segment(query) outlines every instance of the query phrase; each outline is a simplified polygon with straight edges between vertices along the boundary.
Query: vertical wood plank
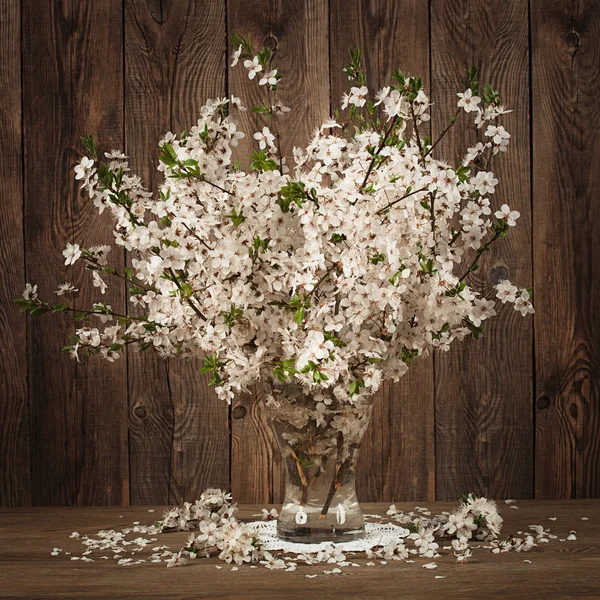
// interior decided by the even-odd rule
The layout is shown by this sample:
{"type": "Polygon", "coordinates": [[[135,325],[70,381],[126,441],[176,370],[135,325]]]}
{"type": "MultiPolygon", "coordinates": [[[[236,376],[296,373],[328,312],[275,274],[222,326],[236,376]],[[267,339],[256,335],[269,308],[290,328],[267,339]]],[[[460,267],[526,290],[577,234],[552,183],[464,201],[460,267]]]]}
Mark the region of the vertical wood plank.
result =
{"type": "MultiPolygon", "coordinates": [[[[23,0],[23,103],[25,254],[27,280],[38,284],[38,292],[47,298],[52,296],[58,282],[72,281],[73,273],[64,263],[62,251],[66,243],[73,241],[73,212],[74,180],[70,166],[73,162],[73,133],[70,67],[72,52],[72,27],[70,2],[39,3],[31,0],[23,0]]],[[[60,352],[68,337],[74,330],[71,320],[64,314],[57,314],[50,318],[28,319],[28,370],[31,440],[32,504],[37,505],[74,505],[77,499],[78,442],[81,438],[77,401],[77,365],[60,352]]]]}
{"type": "Polygon", "coordinates": [[[19,0],[9,0],[3,4],[3,9],[0,13],[0,54],[3,58],[0,64],[0,95],[3,99],[3,108],[0,114],[0,142],[3,148],[3,158],[0,162],[0,181],[2,181],[4,204],[3,217],[0,221],[0,338],[2,342],[0,348],[0,506],[31,505],[29,430],[29,413],[27,391],[26,316],[18,314],[17,308],[13,301],[24,288],[25,280],[23,225],[23,217],[21,91],[21,4],[19,0]]]}
{"type": "MultiPolygon", "coordinates": [[[[382,410],[383,425],[382,440],[383,485],[380,501],[435,500],[434,398],[433,357],[423,357],[413,362],[408,372],[398,384],[389,384],[384,387],[382,410]]],[[[381,30],[379,44],[379,87],[389,84],[393,72],[398,68],[409,74],[423,78],[425,88],[429,91],[429,4],[420,0],[409,0],[401,3],[385,1],[380,7],[381,30]]]]}
{"type": "MultiPolygon", "coordinates": [[[[169,129],[178,133],[197,121],[199,110],[207,97],[223,96],[225,92],[225,23],[223,2],[145,2],[141,0],[125,0],[126,149],[131,156],[132,168],[153,191],[157,189],[158,142],[169,129]]],[[[153,355],[129,353],[129,372],[132,503],[175,503],[194,499],[207,486],[227,487],[229,479],[229,450],[228,409],[207,387],[206,378],[199,375],[200,364],[194,361],[164,361],[153,355]]]]}
{"type": "MultiPolygon", "coordinates": [[[[455,345],[448,354],[435,356],[436,464],[437,499],[453,499],[471,490],[495,497],[530,498],[533,492],[532,381],[532,321],[524,319],[507,305],[497,304],[499,315],[487,327],[483,337],[478,343],[471,339],[455,345]]],[[[481,67],[479,81],[490,81],[500,92],[505,104],[515,111],[505,117],[504,123],[512,136],[508,156],[499,156],[493,167],[500,181],[492,200],[493,206],[505,202],[522,214],[518,226],[506,240],[492,248],[471,281],[487,296],[494,296],[492,285],[505,278],[527,287],[532,282],[529,150],[528,16],[527,3],[517,0],[500,3],[487,3],[480,0],[431,0],[433,140],[447,124],[456,108],[456,91],[465,89],[464,72],[473,62],[481,67]]],[[[439,145],[438,158],[457,161],[475,138],[475,129],[464,113],[451,134],[439,145]]]]}
{"type": "MultiPolygon", "coordinates": [[[[342,71],[343,67],[349,63],[350,57],[349,50],[359,46],[363,54],[363,64],[369,89],[373,92],[379,90],[379,46],[380,13],[378,0],[352,0],[347,2],[335,1],[331,3],[330,28],[330,56],[331,104],[332,110],[339,107],[342,95],[349,90],[351,83],[342,71]]],[[[384,402],[386,387],[382,386],[374,399],[371,422],[363,438],[356,470],[356,488],[359,501],[381,501],[384,483],[383,466],[383,441],[388,423],[385,415],[384,402]]]]}
{"type": "MultiPolygon", "coordinates": [[[[230,489],[229,457],[230,453],[229,408],[225,402],[217,398],[213,388],[208,386],[208,375],[199,375],[200,362],[172,361],[169,365],[169,372],[171,392],[174,399],[174,426],[170,502],[194,501],[208,487],[230,489]]],[[[172,131],[180,132],[196,123],[200,115],[200,109],[207,99],[226,96],[227,53],[225,0],[206,0],[202,2],[189,1],[185,26],[181,34],[178,50],[176,67],[172,73],[171,106],[172,131]]]]}
{"type": "Polygon", "coordinates": [[[535,293],[536,307],[535,323],[536,397],[536,498],[583,498],[600,496],[600,320],[600,276],[599,267],[600,212],[596,192],[600,181],[600,159],[597,152],[600,123],[597,107],[600,88],[600,2],[591,0],[574,3],[564,0],[550,3],[532,0],[532,87],[535,293]]]}
{"type": "MultiPolygon", "coordinates": [[[[87,197],[81,197],[75,183],[73,169],[82,151],[80,136],[90,132],[104,139],[108,145],[122,141],[122,13],[108,0],[97,2],[57,2],[39,9],[36,3],[23,2],[24,41],[23,88],[24,99],[26,247],[27,279],[39,284],[40,295],[52,303],[57,283],[69,281],[83,291],[71,301],[78,308],[87,308],[95,301],[105,301],[118,310],[124,307],[124,292],[120,284],[103,297],[95,293],[80,261],[74,268],[64,267],[62,251],[66,242],[75,242],[85,247],[112,241],[112,222],[100,219],[87,197]]],[[[54,315],[30,320],[28,353],[30,382],[33,500],[34,504],[120,504],[128,502],[128,465],[126,411],[127,401],[126,372],[124,361],[113,366],[94,359],[78,365],[59,351],[75,328],[68,317],[54,315]]],[[[110,257],[116,267],[123,266],[122,254],[110,257]]]]}
{"type": "MultiPolygon", "coordinates": [[[[434,466],[433,362],[431,358],[423,358],[412,364],[409,373],[397,384],[385,384],[375,399],[372,421],[363,441],[357,471],[357,492],[361,501],[381,501],[434,499],[434,466]]],[[[341,68],[349,62],[349,49],[358,46],[363,51],[368,85],[372,94],[388,83],[395,68],[400,68],[406,73],[422,77],[426,86],[429,82],[429,18],[428,3],[416,0],[401,3],[385,1],[357,0],[351,2],[332,2],[331,29],[331,68],[332,106],[337,106],[349,83],[341,68]]]]}
{"type": "MultiPolygon", "coordinates": [[[[92,134],[98,142],[102,152],[123,147],[123,41],[122,2],[113,0],[88,0],[73,4],[73,47],[71,60],[72,120],[71,161],[62,168],[72,175],[72,165],[85,150],[79,139],[81,135],[92,134]]],[[[85,361],[77,370],[78,405],[81,411],[82,434],[78,483],[78,505],[129,505],[129,472],[127,405],[127,367],[125,358],[109,363],[98,357],[85,361]]],[[[122,248],[114,243],[112,218],[106,213],[100,216],[87,195],[79,192],[76,185],[73,195],[73,232],[75,241],[85,247],[107,244],[113,248],[108,256],[109,264],[122,273],[125,261],[122,248]]],[[[86,310],[96,302],[105,302],[122,315],[126,309],[125,287],[119,279],[111,278],[105,295],[91,285],[91,272],[82,272],[83,264],[77,264],[78,287],[81,291],[76,305],[86,310]]],[[[102,328],[100,321],[95,318],[89,325],[102,328]]],[[[64,354],[61,360],[69,360],[64,354]]]]}
{"type": "MultiPolygon", "coordinates": [[[[328,5],[327,0],[310,0],[292,3],[281,0],[231,0],[227,3],[229,39],[234,30],[245,36],[249,33],[258,49],[265,45],[277,49],[274,63],[280,70],[284,78],[278,86],[277,94],[293,111],[278,120],[283,154],[291,165],[293,145],[306,145],[312,132],[329,114],[328,5]]],[[[283,467],[278,450],[259,400],[260,386],[256,386],[255,393],[235,399],[232,414],[232,492],[237,501],[252,503],[279,503],[283,497],[283,467]]],[[[251,82],[242,66],[229,71],[229,92],[241,97],[248,106],[266,102],[255,80],[251,82]]],[[[247,137],[240,146],[239,155],[250,155],[253,140],[251,134],[262,120],[249,111],[240,117],[240,124],[247,137]]]]}

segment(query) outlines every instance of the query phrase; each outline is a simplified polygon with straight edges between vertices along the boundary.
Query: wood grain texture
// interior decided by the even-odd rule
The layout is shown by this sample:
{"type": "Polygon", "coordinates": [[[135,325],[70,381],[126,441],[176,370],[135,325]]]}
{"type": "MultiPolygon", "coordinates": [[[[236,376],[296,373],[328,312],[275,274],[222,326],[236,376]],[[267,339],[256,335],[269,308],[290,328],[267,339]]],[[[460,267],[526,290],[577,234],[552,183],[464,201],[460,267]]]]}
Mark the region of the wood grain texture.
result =
{"type": "MultiPolygon", "coordinates": [[[[98,508],[6,509],[0,512],[0,596],[14,600],[82,599],[181,600],[192,598],[231,600],[302,600],[309,598],[370,600],[424,599],[465,600],[520,598],[535,600],[597,598],[600,587],[600,504],[592,501],[560,502],[530,502],[518,502],[518,510],[511,510],[503,503],[500,507],[504,519],[503,534],[527,531],[530,523],[542,524],[563,539],[574,529],[578,540],[543,544],[526,554],[512,552],[496,555],[483,548],[474,549],[472,561],[458,564],[448,553],[435,561],[439,567],[433,572],[421,567],[432,559],[417,558],[415,563],[390,561],[385,565],[366,566],[368,559],[358,553],[351,558],[361,566],[344,568],[342,575],[323,575],[331,566],[298,564],[296,572],[268,570],[261,565],[256,569],[245,563],[236,572],[216,557],[198,558],[183,568],[168,569],[162,564],[149,563],[127,567],[117,565],[115,560],[96,560],[92,563],[73,562],[68,555],[49,556],[53,546],[78,555],[83,550],[82,541],[68,538],[74,529],[84,535],[94,535],[101,529],[121,529],[135,521],[151,524],[164,507],[154,507],[155,513],[149,515],[146,508],[98,508]],[[307,579],[306,574],[317,574],[317,578],[307,579]]],[[[158,543],[176,550],[185,544],[188,534],[181,532],[158,536],[158,543]]],[[[255,520],[263,505],[242,505],[239,515],[242,520],[255,520]]],[[[385,514],[389,504],[365,504],[368,514],[385,514]]],[[[454,509],[455,503],[427,503],[433,513],[454,509]]],[[[396,504],[403,511],[415,510],[414,503],[396,504]]],[[[145,558],[151,553],[147,551],[133,558],[145,558]]]]}
{"type": "MultiPolygon", "coordinates": [[[[85,247],[112,241],[112,223],[97,219],[97,212],[86,197],[81,197],[74,181],[73,169],[82,151],[80,136],[89,133],[105,138],[107,145],[122,141],[122,53],[122,33],[121,11],[114,11],[114,2],[56,3],[39,12],[33,3],[23,3],[24,29],[23,73],[25,156],[25,194],[27,258],[27,279],[39,284],[40,295],[51,302],[58,282],[69,281],[82,291],[71,304],[79,308],[89,307],[94,301],[107,301],[117,310],[124,307],[124,289],[119,285],[103,298],[90,285],[89,273],[85,273],[81,261],[70,270],[63,265],[62,250],[66,242],[75,242],[85,247]]],[[[30,390],[32,445],[33,502],[37,504],[121,504],[128,501],[127,396],[125,363],[113,366],[94,360],[79,366],[59,352],[74,329],[68,318],[46,319],[30,319],[29,352],[30,370],[34,368],[30,390]]],[[[122,253],[115,253],[114,265],[123,267],[122,253]]]]}
{"type": "MultiPolygon", "coordinates": [[[[471,339],[456,344],[448,354],[435,356],[436,442],[436,482],[438,499],[452,499],[471,489],[491,496],[529,498],[533,493],[532,377],[532,321],[498,303],[498,317],[488,326],[482,339],[477,342],[471,339]]],[[[471,279],[486,297],[495,297],[493,285],[506,278],[523,287],[529,287],[532,281],[528,103],[529,99],[528,66],[528,5],[520,0],[502,2],[431,0],[431,47],[433,119],[433,140],[448,123],[456,108],[456,92],[465,88],[464,70],[474,63],[480,67],[480,83],[490,80],[508,107],[516,109],[502,121],[512,135],[508,155],[495,157],[493,168],[500,182],[491,201],[493,206],[506,203],[521,213],[518,227],[504,240],[494,246],[471,279]]],[[[475,129],[463,112],[453,132],[438,146],[437,158],[459,161],[466,147],[474,145],[475,129]]]]}
{"type": "MultiPolygon", "coordinates": [[[[397,384],[385,384],[375,398],[371,423],[363,441],[357,471],[357,491],[359,499],[369,501],[396,499],[416,500],[434,497],[434,456],[433,367],[432,360],[423,358],[413,364],[408,374],[397,384]]],[[[349,62],[349,48],[359,47],[363,52],[368,86],[373,93],[383,86],[388,84],[395,69],[400,68],[405,72],[422,77],[427,86],[429,75],[429,55],[428,4],[417,0],[399,3],[359,0],[351,2],[334,2],[331,6],[331,72],[332,106],[337,106],[349,83],[341,68],[349,62]]]]}
{"type": "MultiPolygon", "coordinates": [[[[293,111],[276,120],[281,138],[282,154],[291,165],[293,145],[306,145],[313,131],[329,114],[328,7],[326,0],[313,0],[295,3],[273,0],[232,0],[227,3],[229,39],[235,30],[245,36],[249,33],[257,49],[266,45],[277,50],[272,64],[284,75],[276,94],[293,111]]],[[[283,465],[260,400],[260,391],[257,385],[253,394],[236,398],[232,413],[232,492],[239,502],[280,502],[283,498],[283,465]]],[[[229,93],[242,97],[248,107],[267,102],[266,90],[248,79],[246,71],[239,67],[229,71],[229,93]]],[[[247,155],[251,154],[253,139],[249,132],[259,125],[270,125],[248,110],[240,116],[240,126],[247,135],[238,148],[242,166],[248,166],[247,155]]]]}
{"type": "MultiPolygon", "coordinates": [[[[181,361],[171,361],[169,369],[171,392],[175,401],[172,471],[170,502],[193,501],[208,487],[228,489],[230,485],[230,461],[229,408],[225,402],[217,398],[213,388],[208,386],[208,375],[199,374],[200,364],[181,361]]],[[[186,23],[179,43],[176,66],[172,74],[171,107],[172,131],[188,130],[199,119],[201,106],[210,98],[226,96],[227,50],[225,1],[205,0],[201,2],[190,2],[187,7],[186,23]]],[[[165,1],[164,6],[168,7],[171,3],[165,1]]]]}
{"type": "Polygon", "coordinates": [[[3,217],[0,221],[0,338],[3,342],[0,346],[0,489],[0,505],[27,505],[31,504],[29,429],[29,414],[27,388],[26,316],[20,315],[12,300],[18,297],[25,285],[23,225],[23,186],[21,102],[21,3],[17,0],[4,2],[0,17],[0,94],[3,99],[3,108],[0,114],[0,137],[3,149],[3,157],[0,163],[0,179],[3,189],[3,217]]]}
{"type": "MultiPolygon", "coordinates": [[[[70,145],[69,173],[85,149],[79,139],[81,135],[92,134],[104,152],[123,147],[123,33],[122,10],[115,10],[114,0],[95,0],[72,4],[73,41],[70,65],[72,93],[72,139],[70,145]]],[[[77,372],[77,388],[82,437],[78,447],[78,505],[129,504],[129,465],[127,407],[127,366],[124,357],[111,364],[99,357],[83,361],[77,372]]],[[[114,222],[106,212],[100,217],[90,198],[75,186],[72,196],[73,216],[73,235],[76,242],[85,248],[105,244],[112,245],[108,263],[122,273],[125,262],[123,248],[114,244],[114,222]]],[[[124,314],[126,310],[126,290],[121,280],[112,278],[104,296],[91,283],[91,274],[80,261],[76,266],[76,287],[81,290],[75,303],[78,308],[88,309],[96,302],[104,302],[111,305],[115,311],[124,314]]],[[[99,319],[92,319],[89,326],[100,326],[99,319]]]]}
{"type": "MultiPolygon", "coordinates": [[[[349,50],[359,47],[363,53],[363,67],[370,90],[379,89],[379,42],[380,18],[379,3],[375,0],[353,0],[349,2],[331,2],[330,55],[331,102],[332,110],[339,108],[342,95],[349,90],[351,83],[341,69],[350,62],[349,50]]],[[[384,483],[383,459],[383,443],[389,426],[384,405],[387,390],[385,386],[379,390],[374,399],[371,421],[362,441],[356,472],[355,484],[359,501],[381,501],[384,483]]]]}
{"type": "MultiPolygon", "coordinates": [[[[208,97],[222,97],[225,93],[225,11],[223,2],[145,2],[141,0],[127,0],[125,6],[126,122],[126,144],[133,168],[151,189],[157,190],[158,141],[169,130],[179,133],[197,122],[200,108],[208,97]]],[[[207,387],[206,377],[199,374],[200,363],[190,361],[164,361],[153,355],[130,353],[129,358],[130,430],[131,447],[132,503],[177,502],[194,499],[208,486],[229,487],[229,450],[228,409],[207,387]]]]}
{"type": "Polygon", "coordinates": [[[536,498],[594,497],[600,495],[600,373],[599,368],[600,312],[600,272],[598,266],[598,241],[600,237],[600,210],[598,206],[598,187],[600,179],[598,94],[600,90],[600,4],[596,1],[547,3],[533,0],[531,4],[532,25],[534,257],[536,303],[535,334],[536,368],[536,498]]]}
{"type": "MultiPolygon", "coordinates": [[[[435,500],[434,394],[433,357],[424,357],[413,362],[407,374],[397,384],[391,383],[384,385],[383,400],[381,404],[382,485],[381,492],[377,500],[435,500]]],[[[380,29],[378,51],[379,88],[389,84],[393,72],[398,68],[411,75],[422,77],[425,87],[429,88],[429,4],[418,0],[410,0],[399,3],[380,3],[380,29]]]]}
{"type": "MultiPolygon", "coordinates": [[[[65,267],[62,253],[65,243],[110,243],[110,218],[101,217],[78,191],[72,170],[82,150],[79,135],[93,133],[104,150],[124,147],[145,183],[156,190],[157,142],[168,129],[179,132],[194,123],[204,99],[233,93],[256,105],[263,91],[239,68],[227,68],[233,29],[277,49],[276,62],[284,76],[278,94],[294,111],[280,122],[285,155],[305,141],[349,85],[341,70],[353,45],[365,52],[369,88],[381,87],[395,67],[422,77],[432,92],[433,138],[450,120],[466,66],[477,62],[513,111],[503,119],[512,136],[508,155],[495,157],[499,184],[492,202],[507,203],[522,214],[517,229],[487,256],[474,280],[487,293],[504,276],[523,287],[534,283],[536,314],[533,321],[502,305],[480,341],[457,344],[450,353],[416,362],[401,383],[380,390],[357,470],[360,500],[452,499],[468,489],[499,496],[553,498],[600,497],[600,278],[597,265],[600,216],[596,200],[600,167],[597,149],[600,120],[598,113],[600,7],[597,0],[512,0],[486,3],[482,0],[306,0],[58,0],[51,2],[4,0],[0,14],[0,89],[3,95],[0,130],[3,158],[0,162],[4,212],[0,229],[0,505],[174,503],[194,499],[206,486],[230,487],[239,502],[280,502],[283,490],[283,465],[263,412],[258,389],[228,407],[218,401],[191,361],[165,362],[150,354],[134,354],[112,366],[95,359],[80,366],[59,351],[75,328],[68,316],[24,317],[13,304],[27,280],[38,284],[42,298],[52,298],[58,282],[70,281],[85,291],[89,280],[80,265],[65,267]]],[[[476,134],[464,113],[450,136],[436,148],[436,156],[454,162],[476,134]]],[[[95,287],[74,299],[79,307],[99,298],[125,309],[125,289],[117,285],[102,298],[95,287]]],[[[259,117],[249,111],[239,116],[247,137],[238,150],[245,168],[259,117]]],[[[109,258],[119,268],[126,259],[116,248],[109,258]]]]}
{"type": "MultiPolygon", "coordinates": [[[[75,189],[72,168],[74,161],[74,131],[71,67],[73,51],[73,16],[70,2],[41,3],[27,0],[22,2],[23,52],[24,213],[25,217],[26,279],[37,284],[40,296],[51,298],[58,282],[72,281],[74,272],[64,265],[62,250],[67,242],[74,242],[73,216],[75,189]]],[[[28,319],[28,370],[31,437],[32,504],[76,504],[78,467],[80,459],[81,417],[77,389],[77,364],[59,352],[75,329],[72,322],[65,314],[56,314],[50,318],[28,319]]]]}

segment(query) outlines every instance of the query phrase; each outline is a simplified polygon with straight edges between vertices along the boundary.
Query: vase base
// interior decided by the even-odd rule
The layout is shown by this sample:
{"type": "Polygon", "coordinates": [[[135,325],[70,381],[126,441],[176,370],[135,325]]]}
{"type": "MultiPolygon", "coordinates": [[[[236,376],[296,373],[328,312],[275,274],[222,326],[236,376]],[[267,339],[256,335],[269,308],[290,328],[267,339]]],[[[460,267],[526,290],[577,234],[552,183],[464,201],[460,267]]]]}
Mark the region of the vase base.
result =
{"type": "Polygon", "coordinates": [[[291,542],[298,543],[307,543],[305,544],[328,542],[338,543],[354,541],[365,536],[365,526],[353,529],[331,528],[327,528],[301,527],[297,526],[289,528],[283,523],[278,522],[277,527],[277,534],[280,539],[291,542]]]}

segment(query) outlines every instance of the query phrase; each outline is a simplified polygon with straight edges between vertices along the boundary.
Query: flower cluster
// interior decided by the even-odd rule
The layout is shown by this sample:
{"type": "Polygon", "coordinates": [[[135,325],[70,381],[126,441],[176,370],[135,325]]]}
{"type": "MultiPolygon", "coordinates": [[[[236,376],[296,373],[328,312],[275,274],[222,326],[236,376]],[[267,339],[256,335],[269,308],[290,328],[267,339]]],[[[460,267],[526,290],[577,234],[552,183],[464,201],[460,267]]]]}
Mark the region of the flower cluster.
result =
{"type": "Polygon", "coordinates": [[[444,531],[458,539],[473,539],[488,541],[495,539],[499,534],[502,526],[503,520],[499,513],[495,501],[478,497],[473,494],[466,494],[461,500],[459,508],[448,516],[447,522],[443,524],[444,531]]]}
{"type": "Polygon", "coordinates": [[[161,524],[161,531],[187,531],[197,529],[200,523],[207,522],[219,524],[234,518],[237,511],[237,504],[232,502],[231,494],[218,489],[209,488],[202,493],[200,499],[192,503],[186,502],[180,507],[176,507],[164,513],[161,524]]]}
{"type": "MultiPolygon", "coordinates": [[[[221,490],[209,489],[195,503],[186,503],[165,513],[162,520],[149,525],[134,521],[132,525],[119,530],[101,530],[94,536],[73,532],[69,537],[81,543],[85,549],[79,556],[56,546],[49,553],[53,556],[68,555],[72,561],[89,562],[114,559],[119,566],[131,567],[148,562],[165,564],[169,567],[183,566],[196,557],[217,555],[221,561],[234,565],[230,570],[237,571],[240,565],[251,563],[249,568],[257,568],[259,564],[270,570],[296,571],[299,565],[331,567],[322,572],[327,575],[340,574],[345,567],[375,566],[375,560],[382,564],[392,561],[414,563],[416,559],[439,558],[454,556],[459,563],[472,558],[474,549],[482,548],[496,554],[508,552],[527,552],[538,546],[554,541],[566,543],[577,540],[576,530],[571,530],[563,538],[551,533],[549,528],[539,525],[529,525],[529,532],[518,531],[504,539],[498,539],[502,522],[493,501],[477,497],[472,494],[463,496],[459,507],[451,513],[432,514],[428,509],[421,507],[406,513],[391,505],[386,515],[392,520],[403,525],[404,531],[376,543],[366,542],[363,550],[347,550],[334,543],[321,544],[317,551],[298,550],[295,544],[293,550],[270,551],[265,548],[269,542],[269,535],[263,536],[260,525],[264,522],[243,523],[234,518],[237,509],[230,496],[221,490]],[[175,553],[156,536],[173,531],[192,531],[186,545],[175,553]],[[463,522],[472,519],[477,528],[466,527],[471,536],[461,535],[461,530],[445,525],[456,522],[450,515],[462,515],[463,522]],[[449,545],[439,546],[448,535],[453,536],[449,545]],[[353,561],[366,557],[370,562],[362,563],[353,561]],[[477,539],[483,540],[475,545],[471,544],[477,539]]],[[[437,568],[436,561],[420,565],[428,570],[437,568]]],[[[385,527],[386,517],[374,514],[365,516],[382,521],[385,527]]],[[[273,510],[263,509],[259,516],[274,515],[273,510]]],[[[309,578],[318,577],[317,573],[304,575],[309,578]]],[[[223,565],[215,565],[218,570],[223,565]]]]}
{"type": "Polygon", "coordinates": [[[262,556],[261,545],[257,537],[250,532],[245,524],[238,521],[235,517],[237,506],[231,502],[231,495],[219,489],[207,489],[195,503],[186,503],[163,514],[162,531],[174,531],[199,530],[199,533],[192,533],[188,539],[187,545],[169,559],[167,566],[181,566],[187,563],[187,557],[194,558],[201,554],[209,557],[216,549],[219,553],[219,558],[228,563],[241,564],[245,562],[255,562],[262,556]]]}
{"type": "MultiPolygon", "coordinates": [[[[356,403],[359,397],[372,395],[386,378],[398,381],[414,358],[436,349],[447,351],[453,341],[481,334],[483,321],[496,315],[496,302],[470,286],[468,278],[492,243],[507,236],[520,214],[504,203],[495,211],[493,200],[498,180],[491,168],[495,155],[506,152],[510,137],[500,120],[506,112],[497,93],[476,81],[476,71],[469,70],[465,90],[458,94],[458,113],[434,142],[426,136],[422,125],[429,120],[429,100],[420,79],[395,71],[392,82],[372,96],[362,69],[360,52],[352,51],[352,62],[344,70],[352,84],[333,116],[317,128],[306,147],[294,148],[293,157],[281,156],[277,123],[289,110],[273,95],[281,76],[268,47],[256,52],[249,40],[236,35],[233,65],[239,61],[268,96],[264,105],[251,107],[268,122],[250,137],[257,143],[246,172],[239,167],[234,151],[245,134],[237,129],[236,111],[245,110],[239,97],[210,99],[201,109],[198,122],[180,137],[168,132],[160,142],[160,172],[165,177],[157,196],[146,190],[122,153],[114,150],[101,157],[92,138],[83,138],[88,152],[75,169],[76,178],[99,212],[113,215],[115,242],[132,254],[131,267],[120,272],[106,263],[110,247],[67,245],[64,254],[67,266],[83,260],[99,293],[104,295],[110,278],[128,282],[133,310],[119,315],[109,304],[97,303],[87,311],[39,299],[36,286],[28,286],[19,302],[33,314],[70,310],[81,324],[67,349],[78,361],[81,351],[115,361],[126,346],[155,350],[162,356],[201,357],[219,396],[228,401],[263,375],[295,382],[316,393],[316,402],[322,402],[324,391],[340,405],[356,403]],[[435,156],[435,148],[463,111],[475,120],[477,136],[461,164],[453,166],[435,156]]],[[[496,298],[525,314],[533,312],[529,292],[505,281],[496,286],[496,298]]],[[[78,291],[68,282],[55,291],[60,296],[78,291]]]]}

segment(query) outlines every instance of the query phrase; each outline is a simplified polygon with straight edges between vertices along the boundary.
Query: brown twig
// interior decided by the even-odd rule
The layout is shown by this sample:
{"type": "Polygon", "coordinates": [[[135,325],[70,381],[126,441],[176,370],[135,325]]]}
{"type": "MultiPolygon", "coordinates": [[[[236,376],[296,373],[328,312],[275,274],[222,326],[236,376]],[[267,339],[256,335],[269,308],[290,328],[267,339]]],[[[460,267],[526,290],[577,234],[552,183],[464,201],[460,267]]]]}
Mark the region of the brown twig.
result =
{"type": "Polygon", "coordinates": [[[378,210],[376,214],[378,215],[405,199],[415,194],[425,191],[427,191],[428,187],[424,187],[419,189],[412,191],[393,201],[389,203],[384,207],[378,210]]]}
{"type": "Polygon", "coordinates": [[[385,131],[384,136],[379,145],[376,151],[373,155],[373,157],[360,187],[358,191],[362,191],[366,185],[369,177],[374,167],[376,159],[379,154],[385,145],[398,119],[398,116],[395,116],[387,130],[385,131]]]}

